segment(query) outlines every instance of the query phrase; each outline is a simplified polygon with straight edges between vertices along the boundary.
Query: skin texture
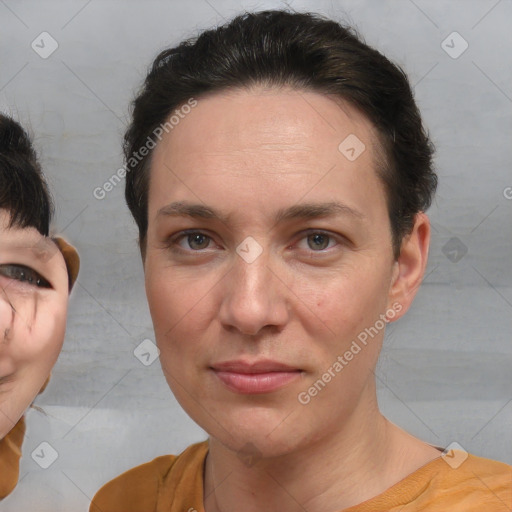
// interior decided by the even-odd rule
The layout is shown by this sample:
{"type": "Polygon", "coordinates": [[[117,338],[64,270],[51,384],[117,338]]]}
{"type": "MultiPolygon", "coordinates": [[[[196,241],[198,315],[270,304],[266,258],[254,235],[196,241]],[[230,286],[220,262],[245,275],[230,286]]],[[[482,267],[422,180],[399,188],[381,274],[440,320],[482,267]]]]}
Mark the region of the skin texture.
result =
{"type": "MultiPolygon", "coordinates": [[[[0,440],[4,437],[16,423],[40,391],[59,355],[64,339],[68,298],[68,276],[64,257],[52,240],[44,237],[34,228],[26,228],[8,227],[9,217],[5,210],[0,210],[0,440]],[[13,264],[26,266],[48,282],[51,287],[42,287],[19,279],[20,274],[14,274],[13,264]]],[[[26,270],[26,276],[38,277],[26,270]]]]}
{"type": "Polygon", "coordinates": [[[358,335],[392,310],[392,322],[406,313],[424,274],[430,234],[428,217],[419,213],[412,233],[404,240],[399,261],[394,261],[384,187],[375,172],[376,138],[372,125],[355,108],[313,92],[257,88],[212,94],[198,99],[198,105],[155,147],[150,176],[147,246],[144,260],[146,289],[162,366],[168,383],[183,408],[211,437],[205,472],[206,511],[235,511],[244,502],[244,510],[338,510],[361,502],[381,492],[441,453],[387,421],[378,410],[374,371],[384,336],[383,328],[305,405],[298,400],[349,348],[358,335]],[[220,362],[239,360],[253,362],[265,359],[285,364],[297,371],[292,379],[280,389],[265,393],[237,393],[225,385],[213,369],[220,362]],[[310,218],[277,219],[276,212],[298,205],[339,202],[345,207],[340,214],[310,218]],[[223,213],[224,220],[170,215],[168,205],[176,201],[204,205],[223,213]],[[355,134],[367,147],[353,162],[346,158],[337,147],[349,134],[355,134]],[[247,248],[246,237],[254,238],[263,252],[249,264],[237,252],[237,247],[247,248]],[[197,230],[207,238],[180,236],[187,229],[197,230]],[[319,230],[327,236],[315,238],[319,230]]]}

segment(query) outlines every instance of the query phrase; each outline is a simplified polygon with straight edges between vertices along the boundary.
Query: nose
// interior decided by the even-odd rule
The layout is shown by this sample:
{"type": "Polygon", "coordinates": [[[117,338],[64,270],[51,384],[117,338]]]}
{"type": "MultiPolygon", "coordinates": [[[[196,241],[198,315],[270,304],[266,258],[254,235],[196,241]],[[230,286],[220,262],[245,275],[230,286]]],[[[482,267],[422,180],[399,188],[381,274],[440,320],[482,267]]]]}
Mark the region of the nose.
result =
{"type": "Polygon", "coordinates": [[[221,323],[228,329],[235,329],[246,335],[256,335],[265,327],[281,330],[288,320],[289,316],[289,302],[287,296],[287,288],[276,275],[275,271],[269,267],[269,258],[265,251],[255,260],[249,263],[236,254],[232,270],[228,273],[223,281],[223,298],[219,314],[221,323]]]}

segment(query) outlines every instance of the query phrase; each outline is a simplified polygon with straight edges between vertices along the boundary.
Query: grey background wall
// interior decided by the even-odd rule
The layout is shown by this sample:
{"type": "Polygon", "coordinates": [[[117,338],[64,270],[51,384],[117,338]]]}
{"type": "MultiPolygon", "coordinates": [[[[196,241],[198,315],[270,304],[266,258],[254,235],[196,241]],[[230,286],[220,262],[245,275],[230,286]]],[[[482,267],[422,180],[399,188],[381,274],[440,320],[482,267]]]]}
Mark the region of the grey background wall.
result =
{"type": "MultiPolygon", "coordinates": [[[[143,277],[133,223],[124,204],[122,182],[100,201],[92,194],[122,166],[120,142],[127,118],[128,106],[153,57],[160,50],[242,11],[284,6],[280,1],[203,0],[171,1],[0,1],[0,108],[31,128],[58,205],[54,228],[76,244],[82,257],[82,270],[71,300],[67,339],[48,389],[35,403],[45,412],[30,410],[19,486],[13,495],[0,504],[1,511],[37,510],[50,511],[87,510],[90,498],[102,483],[131,467],[166,453],[176,453],[192,442],[204,439],[206,434],[183,413],[168,389],[157,360],[146,367],[133,353],[143,340],[154,340],[143,288],[143,277]],[[43,460],[30,456],[44,442],[49,443],[43,460]]],[[[356,26],[368,42],[402,65],[407,71],[436,146],[440,188],[430,214],[434,226],[430,260],[424,284],[409,315],[389,328],[377,372],[380,404],[384,413],[395,423],[432,444],[444,447],[455,441],[471,453],[512,463],[512,141],[512,34],[512,0],[428,1],[424,0],[306,1],[288,1],[295,10],[314,10],[356,26]]]]}

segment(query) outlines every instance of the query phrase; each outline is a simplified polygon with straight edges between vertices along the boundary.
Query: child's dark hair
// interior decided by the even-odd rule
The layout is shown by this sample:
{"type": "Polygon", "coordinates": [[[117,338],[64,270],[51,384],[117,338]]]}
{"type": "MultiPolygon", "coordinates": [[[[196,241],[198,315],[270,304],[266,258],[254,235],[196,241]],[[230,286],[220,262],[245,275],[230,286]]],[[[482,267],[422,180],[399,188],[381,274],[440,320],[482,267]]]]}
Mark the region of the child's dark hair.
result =
{"type": "Polygon", "coordinates": [[[43,236],[48,236],[50,223],[53,213],[53,203],[36,154],[29,136],[23,128],[15,121],[4,114],[0,114],[0,209],[6,210],[9,214],[11,227],[32,227],[38,230],[43,236]]]}

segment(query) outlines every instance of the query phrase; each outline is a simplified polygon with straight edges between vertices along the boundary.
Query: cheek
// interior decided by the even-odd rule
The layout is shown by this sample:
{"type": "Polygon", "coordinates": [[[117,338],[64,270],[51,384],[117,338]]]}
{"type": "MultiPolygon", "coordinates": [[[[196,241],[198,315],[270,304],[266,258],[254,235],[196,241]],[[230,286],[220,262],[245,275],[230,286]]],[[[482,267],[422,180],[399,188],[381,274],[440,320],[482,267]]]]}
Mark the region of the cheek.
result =
{"type": "Polygon", "coordinates": [[[196,337],[195,333],[204,329],[208,318],[207,308],[209,303],[208,297],[211,286],[205,284],[203,280],[190,278],[180,277],[179,273],[167,268],[147,268],[145,282],[147,299],[153,323],[157,343],[160,349],[164,354],[172,349],[175,356],[178,351],[191,350],[193,344],[185,342],[181,344],[181,340],[190,340],[196,337]]]}
{"type": "Polygon", "coordinates": [[[196,373],[192,370],[191,366],[200,362],[204,356],[201,352],[200,340],[205,319],[204,309],[206,300],[205,289],[195,280],[176,279],[176,273],[164,268],[157,270],[146,265],[145,287],[156,339],[156,343],[160,351],[160,365],[169,386],[176,398],[185,410],[189,410],[191,389],[198,390],[194,381],[196,373]]]}
{"type": "MultiPolygon", "coordinates": [[[[36,314],[29,328],[21,319],[16,319],[12,327],[13,333],[6,346],[8,356],[14,362],[16,375],[12,388],[8,389],[6,384],[4,392],[0,394],[0,406],[8,412],[10,417],[18,419],[40,391],[58,357],[63,343],[66,323],[67,303],[67,301],[53,301],[39,304],[36,314]]],[[[0,420],[0,433],[3,429],[5,434],[13,426],[11,421],[8,425],[2,425],[0,420]]]]}
{"type": "Polygon", "coordinates": [[[167,277],[163,271],[159,276],[157,272],[147,275],[146,280],[146,293],[155,331],[157,336],[163,334],[171,332],[180,322],[186,320],[187,313],[192,307],[190,296],[190,288],[184,286],[178,286],[175,280],[171,277],[167,277]]]}
{"type": "Polygon", "coordinates": [[[372,325],[386,309],[388,284],[385,278],[374,271],[368,269],[364,271],[337,273],[320,282],[316,281],[314,287],[309,280],[305,280],[297,289],[297,294],[301,300],[314,315],[316,322],[312,322],[310,328],[314,329],[321,325],[328,329],[328,337],[332,339],[334,344],[351,339],[366,327],[372,325]]]}
{"type": "Polygon", "coordinates": [[[66,325],[67,305],[67,298],[66,300],[50,301],[38,305],[36,315],[30,327],[20,321],[17,326],[15,332],[17,339],[13,340],[17,348],[17,352],[23,361],[41,369],[42,373],[49,373],[57,358],[61,350],[64,341],[66,325]]]}

